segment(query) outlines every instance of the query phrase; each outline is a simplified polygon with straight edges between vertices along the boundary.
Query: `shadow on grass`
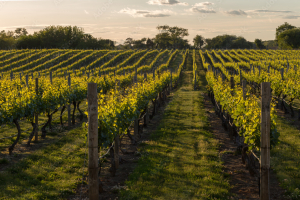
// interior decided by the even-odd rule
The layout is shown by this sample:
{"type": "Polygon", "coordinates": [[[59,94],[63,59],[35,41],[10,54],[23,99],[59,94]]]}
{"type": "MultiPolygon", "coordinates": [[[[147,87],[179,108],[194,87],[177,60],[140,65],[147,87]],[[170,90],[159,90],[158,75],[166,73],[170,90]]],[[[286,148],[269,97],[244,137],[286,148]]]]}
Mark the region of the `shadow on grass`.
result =
{"type": "Polygon", "coordinates": [[[67,135],[65,136],[57,142],[35,152],[11,167],[7,169],[5,173],[0,173],[0,196],[4,197],[7,199],[66,199],[69,195],[74,193],[78,182],[82,176],[82,166],[84,161],[85,151],[85,132],[80,127],[69,132],[72,136],[67,135]]]}
{"type": "Polygon", "coordinates": [[[275,172],[279,180],[281,186],[287,190],[291,199],[299,199],[300,192],[299,188],[300,184],[300,147],[299,149],[300,143],[300,139],[299,130],[291,125],[282,117],[278,117],[277,123],[277,127],[280,134],[279,141],[280,139],[280,144],[274,147],[271,151],[271,167],[275,172]]]}

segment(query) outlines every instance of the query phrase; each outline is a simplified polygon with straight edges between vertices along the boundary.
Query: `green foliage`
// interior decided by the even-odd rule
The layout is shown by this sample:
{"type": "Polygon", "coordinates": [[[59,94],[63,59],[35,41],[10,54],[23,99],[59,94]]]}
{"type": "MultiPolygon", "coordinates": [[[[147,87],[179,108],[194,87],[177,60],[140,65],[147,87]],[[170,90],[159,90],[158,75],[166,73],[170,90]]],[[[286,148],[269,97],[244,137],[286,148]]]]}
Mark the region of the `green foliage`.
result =
{"type": "Polygon", "coordinates": [[[247,41],[246,39],[242,37],[238,37],[234,35],[219,35],[221,36],[217,36],[211,39],[206,39],[207,46],[205,47],[208,49],[231,49],[233,48],[238,49],[236,48],[248,49],[253,47],[253,45],[252,43],[247,41]]]}
{"type": "Polygon", "coordinates": [[[149,42],[151,41],[148,37],[148,41],[146,38],[143,38],[139,40],[135,40],[131,38],[127,38],[124,43],[125,46],[129,48],[143,49],[144,48],[150,44],[151,45],[149,42]],[[146,43],[147,41],[147,45],[146,43]]]}
{"type": "MultiPolygon", "coordinates": [[[[245,138],[245,142],[249,147],[249,149],[260,149],[261,129],[260,131],[261,110],[258,102],[258,98],[253,95],[247,94],[246,100],[243,99],[243,93],[241,89],[237,87],[234,90],[230,88],[228,82],[223,82],[221,78],[215,79],[213,72],[208,72],[206,76],[209,86],[213,92],[216,100],[222,107],[226,112],[230,114],[236,127],[240,129],[240,134],[245,138]],[[234,93],[234,95],[231,94],[234,93]]],[[[278,142],[279,133],[276,128],[276,117],[275,112],[274,105],[272,105],[271,110],[271,136],[270,134],[271,142],[271,146],[274,147],[278,142]]]]}
{"type": "Polygon", "coordinates": [[[161,32],[155,36],[154,41],[157,45],[157,47],[162,48],[178,48],[180,49],[189,47],[188,41],[183,39],[184,37],[189,35],[188,30],[188,29],[181,28],[176,26],[175,27],[171,27],[167,25],[163,25],[165,26],[157,26],[157,29],[161,32]]]}
{"type": "Polygon", "coordinates": [[[0,164],[8,164],[9,162],[9,160],[5,158],[1,158],[3,159],[0,159],[0,164]]]}
{"type": "Polygon", "coordinates": [[[265,47],[261,39],[255,39],[255,44],[258,49],[265,49],[265,47]]]}
{"type": "Polygon", "coordinates": [[[74,49],[76,48],[83,49],[90,48],[88,49],[103,48],[114,48],[114,41],[108,40],[98,39],[89,34],[84,33],[83,29],[76,26],[49,26],[37,32],[32,35],[26,35],[25,32],[19,34],[20,30],[16,30],[18,34],[18,39],[16,43],[16,47],[20,49],[21,48],[68,48],[74,49]]]}
{"type": "Polygon", "coordinates": [[[205,41],[204,37],[200,35],[196,35],[196,36],[193,40],[195,49],[196,48],[200,48],[204,45],[205,41]]]}
{"type": "Polygon", "coordinates": [[[270,40],[266,41],[263,41],[263,45],[268,49],[277,49],[278,47],[278,43],[274,40],[270,40]]]}
{"type": "Polygon", "coordinates": [[[2,49],[13,48],[14,46],[15,38],[14,40],[13,33],[9,32],[6,33],[5,31],[1,31],[0,34],[0,49],[2,49]]]}
{"type": "Polygon", "coordinates": [[[279,36],[278,37],[278,41],[279,47],[281,47],[283,49],[293,49],[300,48],[300,28],[295,28],[293,29],[286,30],[282,32],[281,32],[279,36]]]}
{"type": "Polygon", "coordinates": [[[290,30],[296,28],[296,27],[286,22],[285,23],[277,27],[279,28],[276,28],[276,38],[275,38],[278,43],[278,38],[281,33],[287,30],[290,30]]]}

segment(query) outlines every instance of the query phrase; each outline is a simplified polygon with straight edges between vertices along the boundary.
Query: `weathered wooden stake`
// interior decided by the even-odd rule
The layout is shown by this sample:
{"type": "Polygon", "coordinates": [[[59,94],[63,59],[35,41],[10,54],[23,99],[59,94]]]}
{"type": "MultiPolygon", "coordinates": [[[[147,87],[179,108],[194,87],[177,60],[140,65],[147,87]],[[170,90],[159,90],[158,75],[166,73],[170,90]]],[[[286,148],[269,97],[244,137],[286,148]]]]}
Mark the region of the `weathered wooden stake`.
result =
{"type": "Polygon", "coordinates": [[[246,82],[247,84],[246,80],[243,80],[242,83],[243,96],[243,100],[246,100],[246,82]]]}
{"type": "Polygon", "coordinates": [[[119,148],[120,140],[119,135],[116,135],[114,139],[114,156],[115,168],[118,169],[119,167],[119,148]]]}
{"type": "Polygon", "coordinates": [[[137,83],[137,74],[135,74],[133,78],[133,83],[137,83]]]}
{"type": "Polygon", "coordinates": [[[88,171],[89,177],[89,199],[92,200],[98,200],[99,198],[99,192],[98,163],[98,112],[97,91],[97,84],[95,83],[88,83],[88,97],[87,95],[88,101],[88,137],[89,145],[88,143],[89,151],[89,173],[88,171]]]}
{"type": "Polygon", "coordinates": [[[284,78],[284,69],[282,67],[280,73],[281,73],[282,81],[284,78]]]}
{"type": "MultiPolygon", "coordinates": [[[[230,85],[231,89],[234,89],[235,85],[234,84],[234,77],[231,76],[230,81],[230,85]]],[[[232,90],[232,94],[233,96],[233,92],[232,90]]]]}
{"type": "Polygon", "coordinates": [[[136,119],[134,122],[134,134],[136,138],[138,138],[139,130],[139,119],[136,119]]]}
{"type": "Polygon", "coordinates": [[[172,89],[172,68],[170,71],[171,75],[170,86],[170,92],[172,89]]]}
{"type": "Polygon", "coordinates": [[[240,68],[240,84],[242,84],[242,72],[240,68]]]}
{"type": "Polygon", "coordinates": [[[51,86],[53,82],[52,81],[52,71],[50,71],[50,80],[51,86]]]}
{"type": "MultiPolygon", "coordinates": [[[[71,123],[71,108],[70,104],[67,105],[68,113],[68,127],[70,128],[72,124],[71,123]]],[[[70,89],[71,86],[71,78],[69,73],[68,80],[68,85],[70,89]]]]}
{"type": "MultiPolygon", "coordinates": [[[[35,122],[37,129],[36,127],[35,136],[35,142],[39,141],[38,140],[38,113],[36,110],[35,115],[35,122]]],[[[38,95],[38,78],[36,78],[36,89],[35,87],[36,91],[36,95],[38,95]]]]}
{"type": "Polygon", "coordinates": [[[195,79],[194,86],[194,91],[196,89],[196,85],[197,81],[196,71],[194,71],[194,81],[195,79]]]}
{"type": "Polygon", "coordinates": [[[28,78],[29,78],[27,74],[26,77],[26,84],[28,88],[28,78]]]}
{"type": "Polygon", "coordinates": [[[260,172],[260,196],[261,200],[270,200],[269,181],[270,158],[270,122],[271,124],[270,116],[270,112],[271,92],[270,83],[268,82],[263,82],[261,85],[261,141],[260,172]]]}
{"type": "Polygon", "coordinates": [[[145,112],[146,112],[144,118],[144,126],[147,127],[149,122],[149,115],[148,110],[149,112],[148,107],[147,105],[145,112]]]}

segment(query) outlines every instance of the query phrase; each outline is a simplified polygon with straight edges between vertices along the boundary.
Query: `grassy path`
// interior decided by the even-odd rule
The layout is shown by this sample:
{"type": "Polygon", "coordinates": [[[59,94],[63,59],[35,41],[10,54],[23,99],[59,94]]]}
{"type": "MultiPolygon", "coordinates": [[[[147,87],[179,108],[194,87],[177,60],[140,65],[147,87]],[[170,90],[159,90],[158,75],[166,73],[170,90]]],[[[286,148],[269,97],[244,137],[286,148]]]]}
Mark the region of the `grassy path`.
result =
{"type": "Polygon", "coordinates": [[[121,195],[121,199],[226,199],[230,196],[229,191],[230,187],[227,179],[222,176],[222,163],[220,160],[217,149],[219,145],[209,130],[209,123],[203,107],[203,98],[201,93],[204,91],[204,72],[200,68],[199,73],[201,80],[200,90],[194,92],[192,84],[192,58],[190,53],[188,60],[187,68],[184,73],[182,81],[172,100],[166,108],[163,119],[155,132],[146,146],[141,149],[142,156],[139,161],[138,166],[132,174],[127,182],[128,190],[122,191],[121,195]]]}
{"type": "Polygon", "coordinates": [[[300,199],[300,164],[299,166],[300,160],[300,138],[299,129],[289,120],[282,115],[278,116],[277,123],[277,127],[280,134],[279,141],[280,139],[280,144],[279,144],[271,150],[271,166],[273,170],[276,174],[282,188],[286,189],[289,197],[292,199],[300,199]]]}
{"type": "Polygon", "coordinates": [[[84,171],[86,174],[86,166],[83,170],[83,165],[85,157],[87,157],[85,140],[86,132],[81,126],[68,132],[56,142],[38,150],[37,150],[27,157],[21,160],[6,170],[0,172],[0,199],[65,199],[76,191],[77,184],[81,182],[81,179],[84,171]]]}

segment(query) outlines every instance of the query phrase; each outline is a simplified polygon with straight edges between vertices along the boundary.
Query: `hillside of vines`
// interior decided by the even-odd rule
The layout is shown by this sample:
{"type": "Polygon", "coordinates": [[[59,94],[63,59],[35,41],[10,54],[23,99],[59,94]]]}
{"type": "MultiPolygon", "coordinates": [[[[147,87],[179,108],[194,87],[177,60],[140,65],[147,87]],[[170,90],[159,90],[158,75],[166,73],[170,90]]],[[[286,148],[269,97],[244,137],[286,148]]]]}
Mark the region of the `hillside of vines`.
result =
{"type": "MultiPolygon", "coordinates": [[[[2,160],[0,164],[9,162],[7,158],[14,155],[17,147],[25,144],[29,146],[35,141],[45,139],[52,130],[53,126],[64,126],[67,122],[72,125],[81,124],[85,127],[89,126],[85,119],[88,115],[87,104],[88,83],[97,83],[98,109],[98,137],[99,150],[105,152],[111,149],[116,138],[127,134],[133,142],[138,142],[138,137],[130,135],[129,127],[138,120],[149,114],[153,117],[157,108],[178,84],[187,65],[187,57],[191,55],[193,90],[200,88],[199,68],[203,67],[205,71],[206,91],[225,125],[232,128],[231,133],[247,162],[255,155],[259,160],[261,141],[261,83],[270,81],[271,89],[271,117],[270,134],[271,148],[275,151],[282,142],[282,131],[278,124],[282,117],[277,115],[281,107],[286,114],[296,119],[300,119],[300,51],[296,50],[188,50],[160,49],[120,50],[83,50],[61,49],[45,49],[39,50],[24,49],[20,50],[0,50],[0,154],[2,160]],[[62,114],[68,111],[68,117],[62,114]],[[197,66],[196,57],[200,62],[197,66]]],[[[296,194],[297,184],[300,183],[298,168],[294,165],[293,169],[286,173],[292,180],[290,184],[286,183],[285,187],[292,195],[296,194]]],[[[257,169],[250,167],[249,172],[259,176],[257,169]]],[[[5,191],[3,195],[16,195],[12,192],[5,191]]],[[[295,163],[299,162],[295,156],[295,163]]]]}

